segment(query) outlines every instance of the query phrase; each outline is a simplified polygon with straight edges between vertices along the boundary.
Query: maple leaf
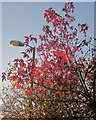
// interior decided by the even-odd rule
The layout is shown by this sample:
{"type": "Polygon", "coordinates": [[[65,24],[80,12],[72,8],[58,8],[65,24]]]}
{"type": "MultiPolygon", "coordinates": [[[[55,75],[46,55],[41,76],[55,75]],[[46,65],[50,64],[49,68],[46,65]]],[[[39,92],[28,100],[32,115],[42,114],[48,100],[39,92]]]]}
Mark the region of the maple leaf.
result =
{"type": "Polygon", "coordinates": [[[12,72],[13,71],[9,71],[8,74],[8,76],[10,76],[12,72]]]}
{"type": "Polygon", "coordinates": [[[74,52],[78,51],[78,47],[75,47],[74,45],[74,52]]]}
{"type": "Polygon", "coordinates": [[[6,81],[6,75],[3,71],[2,76],[2,83],[5,79],[6,81]]]}
{"type": "Polygon", "coordinates": [[[64,62],[68,62],[68,57],[64,52],[62,56],[62,61],[64,62]]]}
{"type": "Polygon", "coordinates": [[[15,58],[13,62],[18,62],[19,60],[17,57],[16,60],[15,58]]]}
{"type": "Polygon", "coordinates": [[[29,45],[29,38],[31,37],[28,36],[24,36],[25,40],[24,44],[25,43],[27,45],[29,45]]]}
{"type": "Polygon", "coordinates": [[[30,96],[34,93],[30,90],[26,90],[25,93],[27,96],[30,96]]]}
{"type": "Polygon", "coordinates": [[[24,36],[24,38],[29,39],[29,37],[28,36],[24,36]]]}
{"type": "Polygon", "coordinates": [[[20,52],[22,53],[24,58],[27,58],[25,57],[29,58],[29,55],[25,52],[20,52]]]}
{"type": "Polygon", "coordinates": [[[58,95],[61,97],[62,96],[62,92],[60,91],[58,91],[58,95]]]}
{"type": "Polygon", "coordinates": [[[66,49],[66,52],[70,52],[71,49],[69,45],[66,49]]]}
{"type": "Polygon", "coordinates": [[[19,63],[21,67],[22,67],[26,66],[24,62],[25,61],[20,61],[20,63],[19,63]]]}
{"type": "Polygon", "coordinates": [[[17,85],[17,87],[20,91],[23,87],[21,85],[17,85]]]}
{"type": "Polygon", "coordinates": [[[32,39],[36,42],[34,43],[37,43],[37,38],[32,39]]]}
{"type": "Polygon", "coordinates": [[[23,75],[23,71],[22,70],[18,70],[18,75],[22,76],[23,75]]]}

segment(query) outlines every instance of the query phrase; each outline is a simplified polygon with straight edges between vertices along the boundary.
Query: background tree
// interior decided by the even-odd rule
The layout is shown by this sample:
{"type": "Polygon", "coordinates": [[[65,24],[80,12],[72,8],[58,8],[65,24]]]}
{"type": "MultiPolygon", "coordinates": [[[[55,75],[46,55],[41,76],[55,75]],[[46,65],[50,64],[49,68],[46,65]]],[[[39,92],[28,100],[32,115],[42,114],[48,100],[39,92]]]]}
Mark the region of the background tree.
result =
{"type": "Polygon", "coordinates": [[[34,107],[35,103],[33,102],[31,102],[32,104],[32,106],[29,106],[31,100],[31,97],[26,95],[24,92],[24,90],[18,91],[19,90],[15,88],[14,90],[12,86],[9,87],[5,87],[3,88],[3,92],[4,96],[2,98],[3,103],[2,108],[2,115],[7,116],[8,116],[9,119],[24,119],[22,118],[27,119],[31,118],[30,117],[30,110],[31,112],[31,116],[32,118],[36,117],[35,118],[37,117],[38,119],[38,112],[36,110],[35,105],[34,107]]]}
{"type": "Polygon", "coordinates": [[[45,118],[50,118],[55,117],[59,118],[66,117],[72,118],[73,117],[92,117],[96,118],[96,80],[95,75],[96,67],[95,65],[96,61],[94,57],[94,47],[92,43],[93,38],[87,36],[87,31],[89,27],[86,23],[82,23],[74,24],[75,22],[74,11],[74,5],[71,1],[70,3],[65,3],[64,7],[62,10],[64,13],[64,17],[60,15],[54,10],[50,8],[44,11],[44,17],[46,21],[46,25],[44,26],[43,27],[43,34],[38,37],[40,38],[36,39],[33,35],[25,36],[25,40],[24,44],[26,44],[26,49],[23,53],[22,51],[23,57],[23,59],[15,59],[13,62],[14,64],[8,68],[7,72],[3,73],[2,72],[2,76],[3,80],[10,80],[14,86],[18,88],[19,89],[24,89],[26,94],[31,97],[31,101],[36,100],[34,102],[37,107],[37,111],[39,112],[40,117],[45,118]],[[34,61],[30,56],[31,53],[33,49],[28,47],[28,44],[29,46],[31,41],[33,45],[38,42],[38,41],[42,42],[38,45],[40,46],[35,47],[38,57],[35,58],[35,63],[34,61]],[[13,69],[15,66],[15,72],[13,69]],[[37,102],[38,100],[42,102],[37,102]],[[59,115],[58,113],[57,115],[58,111],[59,109],[59,115]],[[33,64],[34,62],[34,66],[33,68],[33,64]]]}

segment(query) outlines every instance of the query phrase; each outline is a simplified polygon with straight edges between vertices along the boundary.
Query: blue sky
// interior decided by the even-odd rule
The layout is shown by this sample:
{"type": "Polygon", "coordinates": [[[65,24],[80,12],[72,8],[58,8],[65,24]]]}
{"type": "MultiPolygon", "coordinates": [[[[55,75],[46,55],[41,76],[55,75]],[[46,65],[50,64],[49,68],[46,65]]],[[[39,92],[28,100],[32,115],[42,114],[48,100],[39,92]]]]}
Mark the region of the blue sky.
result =
{"type": "MultiPolygon", "coordinates": [[[[34,34],[34,36],[38,37],[39,34],[42,34],[42,27],[45,23],[45,19],[43,17],[44,10],[50,7],[54,8],[58,13],[63,14],[61,9],[63,8],[64,4],[65,3],[49,2],[42,3],[40,2],[25,2],[24,1],[22,2],[2,2],[2,8],[0,11],[0,13],[2,9],[2,36],[0,36],[1,42],[3,43],[0,43],[1,46],[0,47],[2,51],[1,50],[0,52],[2,52],[2,70],[6,70],[8,62],[13,60],[14,58],[21,57],[21,51],[25,49],[23,48],[19,48],[10,46],[9,44],[10,40],[11,40],[15,39],[24,41],[24,35],[34,34]]],[[[76,22],[80,22],[83,23],[87,22],[90,28],[88,32],[89,36],[91,35],[92,37],[94,34],[94,3],[82,2],[83,3],[79,2],[73,4],[75,4],[75,11],[74,15],[76,19],[76,22]]],[[[8,0],[4,0],[2,1],[6,1],[8,0]]],[[[1,9],[1,5],[0,3],[0,7],[1,9]]],[[[0,85],[1,87],[1,83],[0,81],[0,85]]],[[[0,60],[1,62],[1,58],[0,60]]],[[[1,65],[0,67],[1,69],[1,65]]],[[[1,56],[1,53],[0,54],[1,56]]]]}

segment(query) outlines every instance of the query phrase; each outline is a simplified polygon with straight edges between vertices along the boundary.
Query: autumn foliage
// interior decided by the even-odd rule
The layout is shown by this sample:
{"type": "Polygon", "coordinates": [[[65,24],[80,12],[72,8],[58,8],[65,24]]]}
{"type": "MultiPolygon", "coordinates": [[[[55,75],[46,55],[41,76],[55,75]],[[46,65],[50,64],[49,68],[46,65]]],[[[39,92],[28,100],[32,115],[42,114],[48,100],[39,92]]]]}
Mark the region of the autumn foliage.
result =
{"type": "Polygon", "coordinates": [[[12,84],[14,89],[23,90],[25,95],[31,98],[35,105],[32,109],[36,109],[33,111],[39,113],[30,117],[34,117],[49,118],[55,117],[59,118],[68,117],[89,117],[96,116],[96,78],[94,77],[96,73],[96,67],[94,66],[96,63],[94,55],[95,48],[92,44],[93,37],[88,37],[87,32],[89,27],[88,27],[87,23],[80,23],[76,24],[74,14],[74,5],[71,1],[70,3],[65,3],[62,11],[64,14],[64,16],[59,15],[53,8],[46,9],[44,12],[44,17],[46,21],[46,25],[43,26],[43,34],[36,38],[32,34],[28,36],[24,36],[25,40],[26,48],[21,54],[23,55],[23,59],[17,58],[13,61],[13,64],[9,64],[9,68],[8,68],[7,72],[2,73],[2,80],[9,80],[12,84]],[[35,49],[36,53],[34,62],[32,56],[33,48],[28,46],[36,44],[35,49]],[[37,42],[40,41],[40,44],[37,42]],[[33,61],[34,63],[34,67],[33,65],[33,61]]]}

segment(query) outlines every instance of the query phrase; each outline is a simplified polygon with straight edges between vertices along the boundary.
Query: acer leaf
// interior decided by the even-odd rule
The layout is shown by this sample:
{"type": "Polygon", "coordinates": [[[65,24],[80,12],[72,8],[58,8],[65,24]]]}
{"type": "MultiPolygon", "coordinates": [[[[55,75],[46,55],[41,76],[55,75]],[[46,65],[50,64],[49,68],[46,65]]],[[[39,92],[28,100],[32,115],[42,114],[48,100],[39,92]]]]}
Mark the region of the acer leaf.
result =
{"type": "Polygon", "coordinates": [[[35,43],[37,43],[37,38],[34,38],[35,43]]]}

